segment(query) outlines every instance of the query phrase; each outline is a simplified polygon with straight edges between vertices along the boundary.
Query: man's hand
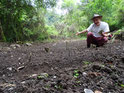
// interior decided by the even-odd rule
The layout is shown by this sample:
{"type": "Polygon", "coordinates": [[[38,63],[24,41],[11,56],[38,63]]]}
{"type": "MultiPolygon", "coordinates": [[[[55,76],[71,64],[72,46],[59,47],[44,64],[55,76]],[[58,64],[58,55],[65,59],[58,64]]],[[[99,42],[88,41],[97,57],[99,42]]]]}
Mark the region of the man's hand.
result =
{"type": "Polygon", "coordinates": [[[102,36],[107,37],[108,37],[108,32],[102,32],[102,36]]]}
{"type": "Polygon", "coordinates": [[[83,30],[85,31],[77,32],[76,35],[82,34],[88,32],[87,30],[83,30]]]}
{"type": "Polygon", "coordinates": [[[81,33],[81,32],[77,32],[76,35],[82,34],[81,33]]]}

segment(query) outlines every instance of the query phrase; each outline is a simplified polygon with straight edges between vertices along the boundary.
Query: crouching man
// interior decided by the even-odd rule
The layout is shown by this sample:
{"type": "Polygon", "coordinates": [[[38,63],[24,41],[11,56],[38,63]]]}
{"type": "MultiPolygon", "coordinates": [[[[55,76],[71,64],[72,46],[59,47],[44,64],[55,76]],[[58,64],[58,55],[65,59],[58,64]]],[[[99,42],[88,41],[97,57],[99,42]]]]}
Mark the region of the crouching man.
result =
{"type": "Polygon", "coordinates": [[[97,14],[94,14],[93,19],[92,17],[93,22],[94,23],[90,25],[86,30],[79,32],[76,33],[76,35],[82,34],[88,32],[87,37],[87,47],[90,48],[91,44],[95,44],[97,47],[102,46],[108,41],[108,37],[112,37],[109,35],[108,34],[110,30],[109,31],[109,27],[108,23],[104,22],[101,21],[102,18],[103,17],[97,14]]]}

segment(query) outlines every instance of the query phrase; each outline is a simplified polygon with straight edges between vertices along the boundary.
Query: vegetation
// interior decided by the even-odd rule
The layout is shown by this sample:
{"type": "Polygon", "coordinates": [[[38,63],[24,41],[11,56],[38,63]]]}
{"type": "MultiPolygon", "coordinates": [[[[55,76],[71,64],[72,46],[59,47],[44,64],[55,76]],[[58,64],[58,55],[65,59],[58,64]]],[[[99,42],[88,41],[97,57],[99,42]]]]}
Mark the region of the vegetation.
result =
{"type": "Polygon", "coordinates": [[[65,38],[69,37],[74,38],[77,31],[80,31],[87,28],[92,21],[90,20],[93,15],[93,14],[97,13],[103,16],[103,21],[105,21],[109,23],[111,30],[112,31],[122,29],[124,25],[124,0],[81,0],[80,3],[75,2],[78,0],[63,0],[61,7],[61,11],[66,12],[63,14],[56,13],[56,5],[58,4],[59,0],[1,0],[0,3],[0,40],[3,41],[9,42],[24,41],[28,41],[43,40],[53,38],[65,38]]]}

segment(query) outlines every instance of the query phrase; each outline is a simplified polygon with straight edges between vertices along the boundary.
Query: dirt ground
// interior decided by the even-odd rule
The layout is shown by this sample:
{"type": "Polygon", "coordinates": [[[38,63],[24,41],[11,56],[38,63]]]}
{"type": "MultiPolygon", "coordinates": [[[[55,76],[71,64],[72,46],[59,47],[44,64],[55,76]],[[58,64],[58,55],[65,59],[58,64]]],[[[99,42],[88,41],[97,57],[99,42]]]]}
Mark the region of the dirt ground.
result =
{"type": "Polygon", "coordinates": [[[124,42],[122,41],[117,41],[113,43],[109,42],[109,43],[102,47],[97,48],[93,46],[90,48],[86,48],[86,41],[80,40],[64,40],[66,41],[61,41],[53,43],[34,43],[31,45],[26,46],[28,45],[23,44],[19,46],[14,47],[9,44],[4,43],[0,43],[0,93],[85,93],[83,89],[89,89],[95,92],[97,90],[102,92],[103,93],[124,93],[124,42]]]}

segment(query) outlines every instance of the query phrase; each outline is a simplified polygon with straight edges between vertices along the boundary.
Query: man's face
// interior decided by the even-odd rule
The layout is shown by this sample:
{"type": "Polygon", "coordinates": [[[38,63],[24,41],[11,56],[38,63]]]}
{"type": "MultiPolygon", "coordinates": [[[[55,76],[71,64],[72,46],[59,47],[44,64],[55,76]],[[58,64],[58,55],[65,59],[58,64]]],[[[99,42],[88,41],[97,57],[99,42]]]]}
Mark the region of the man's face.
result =
{"type": "Polygon", "coordinates": [[[96,23],[96,26],[99,26],[100,24],[101,19],[99,18],[94,18],[93,21],[95,25],[96,23]]]}

